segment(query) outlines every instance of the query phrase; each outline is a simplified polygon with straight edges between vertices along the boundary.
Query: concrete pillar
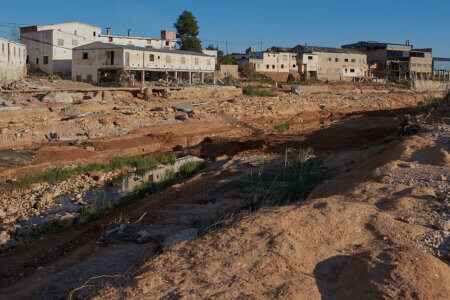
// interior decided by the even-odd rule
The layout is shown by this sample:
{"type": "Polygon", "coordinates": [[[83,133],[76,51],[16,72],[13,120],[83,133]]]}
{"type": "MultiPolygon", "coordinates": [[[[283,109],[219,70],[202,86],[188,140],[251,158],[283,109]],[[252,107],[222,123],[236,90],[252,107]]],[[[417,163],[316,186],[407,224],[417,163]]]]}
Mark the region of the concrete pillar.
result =
{"type": "Polygon", "coordinates": [[[189,71],[189,83],[191,86],[192,82],[192,73],[193,72],[189,71]]]}
{"type": "Polygon", "coordinates": [[[204,72],[201,72],[201,82],[203,85],[204,81],[204,72]]]}
{"type": "Polygon", "coordinates": [[[142,70],[142,78],[141,76],[142,84],[146,83],[145,82],[145,70],[142,70]]]}
{"type": "Polygon", "coordinates": [[[213,75],[213,85],[216,85],[216,77],[214,72],[213,75]]]}

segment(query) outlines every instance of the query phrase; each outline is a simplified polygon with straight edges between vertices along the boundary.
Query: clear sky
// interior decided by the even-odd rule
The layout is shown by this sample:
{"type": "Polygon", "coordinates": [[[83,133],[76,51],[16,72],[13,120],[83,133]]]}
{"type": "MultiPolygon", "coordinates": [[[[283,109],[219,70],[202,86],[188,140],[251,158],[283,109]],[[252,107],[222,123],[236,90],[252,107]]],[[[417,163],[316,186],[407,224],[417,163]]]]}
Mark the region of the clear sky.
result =
{"type": "Polygon", "coordinates": [[[229,52],[241,52],[253,44],[259,49],[262,41],[264,49],[274,46],[293,46],[306,43],[313,45],[339,47],[343,44],[364,40],[384,41],[402,43],[409,39],[416,48],[432,47],[434,51],[434,56],[450,57],[450,0],[384,0],[368,1],[362,0],[278,1],[270,0],[248,1],[227,0],[219,1],[191,0],[159,0],[38,0],[2,0],[0,14],[0,35],[8,37],[12,26],[47,24],[70,21],[78,21],[100,26],[104,29],[111,26],[113,34],[126,34],[128,27],[133,30],[132,35],[159,37],[161,29],[171,29],[179,14],[184,10],[192,11],[199,23],[201,40],[204,47],[212,43],[225,50],[225,41],[228,41],[229,52]]]}

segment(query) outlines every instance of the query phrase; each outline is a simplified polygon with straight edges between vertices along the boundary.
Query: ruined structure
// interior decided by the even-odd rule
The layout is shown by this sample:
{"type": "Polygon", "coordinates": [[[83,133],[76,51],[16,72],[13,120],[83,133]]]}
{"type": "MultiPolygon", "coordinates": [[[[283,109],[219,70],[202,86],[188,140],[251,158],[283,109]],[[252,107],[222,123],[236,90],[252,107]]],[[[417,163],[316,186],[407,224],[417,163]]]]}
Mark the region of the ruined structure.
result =
{"type": "Polygon", "coordinates": [[[162,78],[168,78],[169,75],[175,79],[182,79],[191,83],[193,74],[197,74],[203,83],[206,75],[210,75],[214,81],[215,59],[213,56],[206,55],[202,53],[174,50],[156,49],[125,45],[110,44],[101,42],[94,42],[86,45],[77,47],[73,49],[72,69],[72,79],[76,81],[83,81],[101,84],[105,84],[113,80],[119,72],[124,71],[139,73],[141,81],[150,80],[156,80],[162,78]]]}
{"type": "Polygon", "coordinates": [[[372,73],[376,77],[386,79],[393,81],[413,79],[431,79],[433,74],[432,49],[413,49],[408,40],[405,44],[385,43],[360,41],[358,43],[343,45],[342,48],[359,50],[367,54],[368,63],[372,73]]]}
{"type": "Polygon", "coordinates": [[[314,78],[325,81],[353,81],[362,79],[368,77],[367,56],[362,52],[351,49],[344,49],[328,47],[323,47],[302,45],[298,45],[291,50],[293,52],[298,54],[298,60],[299,70],[303,77],[308,78],[314,78]]]}
{"type": "Polygon", "coordinates": [[[254,47],[250,47],[245,53],[233,53],[231,55],[235,60],[241,70],[248,69],[254,72],[265,75],[275,80],[286,81],[288,80],[290,74],[298,76],[297,54],[289,52],[279,52],[270,50],[261,52],[256,52],[254,47]]]}
{"type": "Polygon", "coordinates": [[[21,28],[21,40],[28,47],[27,67],[31,70],[40,70],[49,74],[58,73],[70,73],[72,65],[72,48],[91,43],[95,41],[101,41],[105,43],[110,43],[154,48],[161,49],[174,49],[176,44],[176,39],[175,32],[171,31],[161,31],[161,38],[135,37],[131,36],[131,30],[128,31],[128,36],[111,35],[108,27],[107,34],[103,35],[101,27],[78,22],[71,22],[48,25],[30,26],[21,28]]]}
{"type": "Polygon", "coordinates": [[[16,80],[24,78],[26,75],[26,46],[20,43],[14,42],[0,37],[0,82],[7,82],[16,80]]]}

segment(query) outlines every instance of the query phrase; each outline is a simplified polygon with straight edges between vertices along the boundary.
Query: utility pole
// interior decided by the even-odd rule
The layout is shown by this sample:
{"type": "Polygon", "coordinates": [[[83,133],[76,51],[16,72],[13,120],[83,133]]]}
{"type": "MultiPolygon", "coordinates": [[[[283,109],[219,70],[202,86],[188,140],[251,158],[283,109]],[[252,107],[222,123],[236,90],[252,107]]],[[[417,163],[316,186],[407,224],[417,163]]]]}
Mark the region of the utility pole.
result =
{"type": "Polygon", "coordinates": [[[227,56],[229,52],[228,51],[228,41],[226,41],[226,54],[227,56]]]}
{"type": "Polygon", "coordinates": [[[262,53],[263,51],[263,42],[261,38],[261,42],[260,49],[262,53]]]}

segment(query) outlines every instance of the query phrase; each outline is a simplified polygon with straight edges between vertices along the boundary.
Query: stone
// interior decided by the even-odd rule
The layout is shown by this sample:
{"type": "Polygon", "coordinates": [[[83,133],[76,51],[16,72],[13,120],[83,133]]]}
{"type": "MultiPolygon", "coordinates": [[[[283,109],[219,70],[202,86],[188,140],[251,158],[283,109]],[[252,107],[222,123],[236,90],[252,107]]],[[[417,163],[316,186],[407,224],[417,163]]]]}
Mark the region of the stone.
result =
{"type": "Polygon", "coordinates": [[[0,246],[6,245],[9,242],[10,238],[9,234],[5,231],[1,231],[3,232],[0,232],[0,246]]]}
{"type": "Polygon", "coordinates": [[[70,95],[74,101],[80,101],[84,100],[84,95],[81,93],[70,93],[70,95]]]}
{"type": "Polygon", "coordinates": [[[175,245],[181,243],[181,242],[195,239],[198,235],[197,229],[193,228],[188,228],[190,229],[183,230],[176,233],[165,238],[163,242],[163,248],[167,248],[175,245]]]}
{"type": "Polygon", "coordinates": [[[62,137],[61,136],[59,132],[50,132],[50,134],[46,135],[45,135],[48,140],[58,140],[62,137]]]}
{"type": "Polygon", "coordinates": [[[175,116],[176,121],[177,120],[184,121],[188,120],[188,116],[185,114],[179,114],[175,116]]]}
{"type": "Polygon", "coordinates": [[[104,181],[105,177],[105,176],[102,172],[98,171],[93,172],[89,173],[89,176],[96,181],[104,181]]]}
{"type": "Polygon", "coordinates": [[[193,111],[194,109],[194,105],[190,103],[175,103],[177,104],[173,104],[172,107],[174,110],[181,111],[187,113],[189,113],[193,111]]]}
{"type": "Polygon", "coordinates": [[[147,231],[143,230],[142,230],[138,232],[137,231],[136,238],[136,242],[140,243],[144,243],[148,242],[151,238],[151,236],[147,231]]]}
{"type": "Polygon", "coordinates": [[[443,175],[439,175],[438,178],[438,180],[443,181],[447,181],[447,177],[443,175]]]}
{"type": "Polygon", "coordinates": [[[69,213],[66,213],[66,214],[62,216],[59,218],[59,222],[62,227],[67,228],[69,227],[73,224],[75,220],[75,216],[69,213]]]}
{"type": "Polygon", "coordinates": [[[148,101],[149,100],[151,100],[153,96],[152,91],[151,89],[147,88],[145,88],[143,92],[144,96],[144,99],[148,101]]]}
{"type": "Polygon", "coordinates": [[[13,106],[14,107],[8,107],[0,106],[0,111],[15,111],[23,109],[21,107],[17,107],[13,106]]]}
{"type": "Polygon", "coordinates": [[[75,118],[79,116],[81,114],[75,106],[69,106],[67,107],[63,107],[61,110],[60,114],[66,116],[70,117],[71,118],[75,118]]]}
{"type": "Polygon", "coordinates": [[[447,231],[450,230],[450,221],[443,218],[436,218],[434,224],[439,230],[447,231]]]}
{"type": "Polygon", "coordinates": [[[1,106],[10,107],[14,107],[14,104],[12,102],[8,101],[1,97],[0,98],[0,104],[1,106]]]}
{"type": "Polygon", "coordinates": [[[73,103],[73,99],[71,95],[71,94],[63,92],[59,93],[49,93],[43,97],[42,102],[47,103],[53,104],[56,103],[73,103]]]}
{"type": "Polygon", "coordinates": [[[4,219],[6,216],[6,212],[4,212],[1,208],[0,211],[0,219],[4,219]]]}

